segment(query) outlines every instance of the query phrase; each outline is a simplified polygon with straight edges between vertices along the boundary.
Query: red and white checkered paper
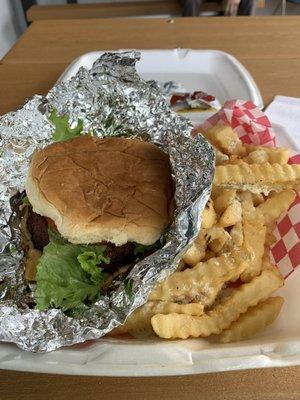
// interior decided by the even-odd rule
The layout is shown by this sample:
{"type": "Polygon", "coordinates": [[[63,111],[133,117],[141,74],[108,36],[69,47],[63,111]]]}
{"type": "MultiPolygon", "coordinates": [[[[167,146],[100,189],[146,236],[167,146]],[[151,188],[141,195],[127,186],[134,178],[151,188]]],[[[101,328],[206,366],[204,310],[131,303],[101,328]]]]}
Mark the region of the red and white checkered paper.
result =
{"type": "MultiPolygon", "coordinates": [[[[226,102],[220,110],[202,124],[195,127],[206,130],[220,123],[230,126],[236,132],[243,143],[274,147],[276,146],[276,138],[270,122],[267,116],[250,101],[235,100],[231,100],[226,102]]],[[[274,233],[278,241],[271,247],[271,257],[280,270],[283,276],[287,278],[296,268],[300,266],[300,191],[294,202],[285,215],[281,216],[277,223],[274,233]]],[[[300,154],[290,157],[289,164],[300,164],[300,154]]]]}

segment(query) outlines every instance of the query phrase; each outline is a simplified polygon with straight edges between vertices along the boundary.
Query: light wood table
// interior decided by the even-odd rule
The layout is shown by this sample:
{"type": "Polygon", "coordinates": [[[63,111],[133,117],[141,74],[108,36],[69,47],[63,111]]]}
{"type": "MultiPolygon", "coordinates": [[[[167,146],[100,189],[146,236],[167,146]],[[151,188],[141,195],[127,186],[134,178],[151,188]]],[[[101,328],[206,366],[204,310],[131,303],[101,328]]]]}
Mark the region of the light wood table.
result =
{"type": "MultiPolygon", "coordinates": [[[[237,17],[239,18],[177,19],[172,22],[164,20],[92,20],[44,21],[34,22],[0,64],[0,114],[6,112],[19,106],[25,98],[35,93],[46,93],[66,67],[74,58],[88,51],[127,48],[194,48],[217,49],[229,52],[235,56],[249,69],[259,86],[266,104],[277,94],[300,97],[300,17],[237,17]]],[[[75,400],[105,399],[106,400],[164,399],[241,400],[295,400],[300,398],[300,367],[255,370],[191,376],[154,378],[109,378],[44,375],[6,371],[0,371],[0,398],[4,400],[50,399],[63,400],[71,398],[75,400]]]]}
{"type": "Polygon", "coordinates": [[[111,50],[125,48],[151,49],[156,48],[171,48],[218,49],[231,53],[242,62],[254,77],[262,93],[265,104],[269,103],[276,94],[300,97],[300,76],[298,72],[300,64],[300,17],[296,16],[282,17],[191,18],[186,19],[180,18],[169,21],[162,19],[100,19],[78,20],[48,20],[34,22],[2,61],[0,65],[0,112],[5,113],[13,107],[17,107],[25,96],[38,92],[43,93],[49,89],[63,70],[73,59],[86,52],[96,50],[111,50]]]}
{"type": "Polygon", "coordinates": [[[78,4],[56,5],[33,5],[27,12],[27,18],[30,22],[43,19],[57,19],[98,18],[121,17],[148,16],[167,15],[176,15],[180,16],[181,12],[181,8],[178,0],[145,0],[140,1],[136,1],[96,4],[78,4]]]}

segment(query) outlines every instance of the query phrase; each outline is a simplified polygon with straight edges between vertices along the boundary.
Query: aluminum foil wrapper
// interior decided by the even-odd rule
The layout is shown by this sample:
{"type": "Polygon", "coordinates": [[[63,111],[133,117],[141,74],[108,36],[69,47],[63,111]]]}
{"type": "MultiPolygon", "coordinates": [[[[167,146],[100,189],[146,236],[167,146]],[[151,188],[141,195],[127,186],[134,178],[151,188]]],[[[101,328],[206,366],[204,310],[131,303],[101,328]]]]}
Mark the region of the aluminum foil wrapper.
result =
{"type": "Polygon", "coordinates": [[[175,271],[182,255],[198,232],[201,220],[201,215],[210,193],[214,169],[214,156],[212,148],[202,136],[190,138],[191,125],[188,121],[172,112],[156,82],[141,80],[134,67],[140,56],[137,52],[119,53],[106,53],[98,59],[90,70],[82,68],[69,82],[57,84],[46,96],[35,96],[27,101],[23,108],[0,117],[0,314],[0,341],[15,342],[22,349],[35,352],[45,352],[93,339],[99,338],[123,322],[128,314],[145,302],[153,286],[175,271]],[[40,311],[32,308],[32,288],[25,282],[18,217],[16,212],[20,198],[19,192],[23,190],[30,158],[34,150],[50,143],[54,128],[47,118],[54,107],[60,115],[68,115],[70,123],[75,125],[80,117],[84,122],[84,132],[91,130],[100,137],[117,135],[140,138],[154,143],[169,154],[176,186],[176,198],[177,208],[172,226],[166,234],[164,247],[136,264],[127,277],[132,283],[132,296],[127,295],[121,281],[112,294],[104,296],[87,311],[81,319],[70,318],[58,309],[40,311]]]}

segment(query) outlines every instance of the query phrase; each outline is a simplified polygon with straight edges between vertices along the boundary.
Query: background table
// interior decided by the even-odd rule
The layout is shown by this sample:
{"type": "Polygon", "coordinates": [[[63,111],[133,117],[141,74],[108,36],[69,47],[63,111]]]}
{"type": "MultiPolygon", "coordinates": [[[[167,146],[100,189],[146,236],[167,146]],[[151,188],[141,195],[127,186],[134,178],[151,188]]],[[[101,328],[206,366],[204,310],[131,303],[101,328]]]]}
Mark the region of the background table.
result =
{"type": "Polygon", "coordinates": [[[25,97],[37,93],[45,93],[54,83],[59,75],[73,59],[86,52],[96,50],[110,50],[124,48],[186,48],[219,49],[230,53],[237,57],[253,75],[262,93],[265,104],[269,103],[276,94],[300,97],[300,76],[298,72],[300,64],[300,17],[296,16],[283,17],[191,18],[167,21],[163,19],[125,19],[49,20],[34,22],[2,61],[0,68],[0,113],[4,113],[21,104],[25,97]]]}
{"type": "MultiPolygon", "coordinates": [[[[46,93],[66,67],[73,59],[85,52],[96,50],[111,50],[123,48],[140,48],[144,49],[169,48],[219,49],[230,53],[237,57],[251,72],[261,91],[265,104],[269,103],[276,94],[300,97],[300,17],[268,17],[202,18],[176,19],[171,21],[146,19],[134,20],[130,19],[116,20],[81,20],[39,21],[33,23],[10,52],[4,58],[0,64],[0,115],[21,105],[24,99],[35,93],[46,93]]],[[[43,375],[5,371],[0,371],[0,398],[4,400],[17,399],[54,399],[59,400],[71,398],[75,400],[106,399],[160,399],[190,399],[215,400],[240,399],[279,400],[284,399],[295,400],[300,398],[300,367],[229,372],[191,376],[154,378],[108,378],[43,375]]]]}

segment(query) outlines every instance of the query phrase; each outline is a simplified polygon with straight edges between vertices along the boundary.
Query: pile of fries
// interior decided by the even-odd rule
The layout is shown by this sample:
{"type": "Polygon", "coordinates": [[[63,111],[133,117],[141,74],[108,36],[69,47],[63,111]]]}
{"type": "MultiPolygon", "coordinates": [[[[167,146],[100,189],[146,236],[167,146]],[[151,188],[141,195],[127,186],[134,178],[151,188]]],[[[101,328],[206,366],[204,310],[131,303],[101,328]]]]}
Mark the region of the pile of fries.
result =
{"type": "Polygon", "coordinates": [[[183,258],[181,265],[181,269],[156,286],[148,298],[148,302],[131,314],[123,325],[114,330],[111,334],[116,335],[128,333],[134,336],[139,336],[155,332],[159,337],[167,339],[185,339],[191,337],[206,337],[213,334],[218,335],[220,342],[225,343],[247,339],[274,321],[280,312],[283,302],[283,297],[271,297],[274,292],[284,284],[284,280],[276,266],[270,263],[270,246],[277,241],[273,234],[276,221],[280,215],[289,208],[296,196],[295,190],[300,182],[300,165],[288,165],[290,154],[289,150],[281,148],[271,148],[243,144],[230,126],[218,125],[202,133],[214,147],[216,154],[216,168],[211,196],[204,211],[201,229],[198,236],[183,258]]]}

